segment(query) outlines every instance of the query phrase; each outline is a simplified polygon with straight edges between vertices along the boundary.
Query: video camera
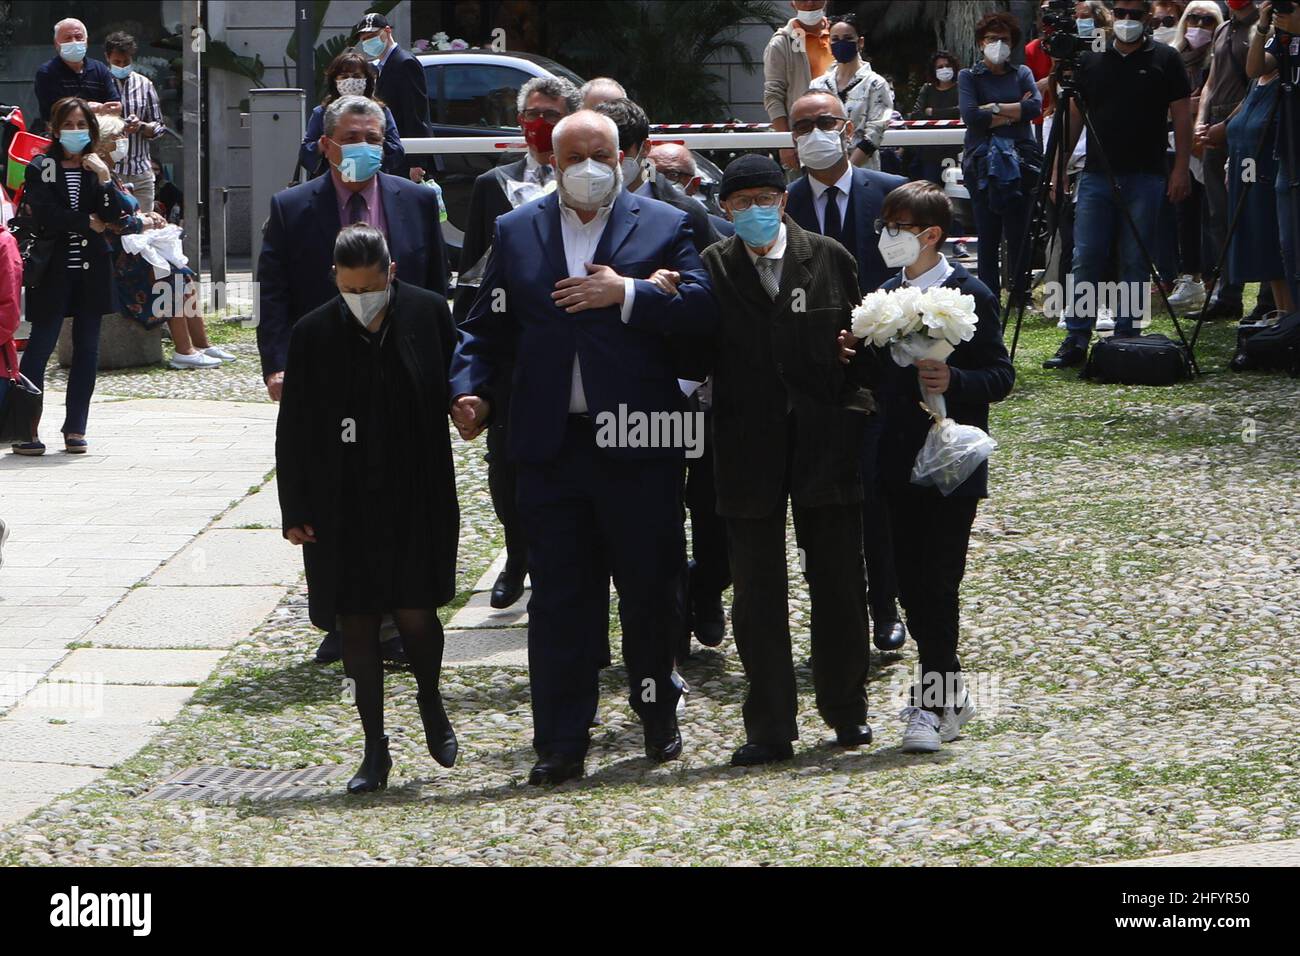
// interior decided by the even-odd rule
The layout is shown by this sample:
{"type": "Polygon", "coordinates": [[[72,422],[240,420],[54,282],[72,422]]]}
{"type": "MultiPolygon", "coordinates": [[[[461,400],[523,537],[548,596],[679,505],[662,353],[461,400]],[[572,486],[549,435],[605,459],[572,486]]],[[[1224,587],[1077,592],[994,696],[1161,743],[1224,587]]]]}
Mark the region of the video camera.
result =
{"type": "Polygon", "coordinates": [[[1042,48],[1052,59],[1073,63],[1082,52],[1090,49],[1090,39],[1079,36],[1074,12],[1076,4],[1071,0],[1047,0],[1041,11],[1043,26],[1041,41],[1042,48]]]}

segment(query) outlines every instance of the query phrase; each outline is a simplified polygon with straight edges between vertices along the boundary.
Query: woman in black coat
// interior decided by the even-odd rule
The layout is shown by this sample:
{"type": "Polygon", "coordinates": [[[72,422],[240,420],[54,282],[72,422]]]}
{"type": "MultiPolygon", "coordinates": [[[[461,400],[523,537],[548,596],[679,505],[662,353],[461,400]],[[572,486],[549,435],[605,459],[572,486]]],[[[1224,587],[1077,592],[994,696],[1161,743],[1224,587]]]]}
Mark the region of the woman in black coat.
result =
{"type": "Polygon", "coordinates": [[[379,644],[380,616],[392,612],[419,687],[418,700],[430,753],[442,766],[453,766],[458,745],[437,688],[444,640],[436,609],[454,597],[459,515],[446,413],[450,400],[447,375],[456,335],[444,297],[397,281],[383,234],[366,224],[343,228],[335,242],[335,275],[341,295],[300,319],[292,330],[276,437],[277,470],[284,536],[304,549],[311,619],[317,626],[341,632],[343,661],[366,736],[365,758],[347,790],[358,793],[385,787],[391,766],[383,720],[383,674],[379,644]]]}
{"type": "MultiPolygon", "coordinates": [[[[83,454],[88,448],[85,436],[88,409],[95,385],[102,315],[115,311],[111,251],[104,237],[105,227],[127,215],[125,202],[111,184],[111,171],[94,150],[99,137],[98,123],[88,104],[78,98],[66,98],[54,103],[49,127],[56,139],[44,154],[34,157],[25,172],[23,203],[41,237],[57,240],[40,283],[27,292],[27,313],[32,329],[20,371],[43,389],[45,368],[56,346],[64,316],[72,315],[73,357],[68,383],[64,424],[65,451],[83,454]]],[[[43,455],[46,446],[36,440],[12,446],[20,455],[43,455]]]]}

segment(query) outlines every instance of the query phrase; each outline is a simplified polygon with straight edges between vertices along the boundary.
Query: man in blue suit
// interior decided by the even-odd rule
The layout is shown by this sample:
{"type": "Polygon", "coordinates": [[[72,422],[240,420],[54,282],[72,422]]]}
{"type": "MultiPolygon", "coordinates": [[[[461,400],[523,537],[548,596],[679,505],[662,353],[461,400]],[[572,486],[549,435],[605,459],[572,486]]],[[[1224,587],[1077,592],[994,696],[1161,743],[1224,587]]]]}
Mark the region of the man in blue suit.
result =
{"type": "Polygon", "coordinates": [[[331,276],[334,241],[342,225],[362,220],[379,228],[387,240],[400,280],[446,296],[447,288],[447,261],[439,220],[439,206],[435,191],[381,172],[374,156],[382,157],[384,117],[382,108],[363,96],[346,96],[334,101],[326,112],[320,150],[330,164],[329,174],[277,193],[272,200],[257,266],[260,308],[257,335],[263,373],[272,400],[279,400],[291,329],[295,321],[338,294],[331,276]]]}
{"type": "MultiPolygon", "coordinates": [[[[374,95],[391,110],[400,135],[403,139],[432,137],[433,132],[430,120],[429,97],[425,71],[420,59],[396,43],[391,25],[383,15],[369,12],[354,27],[355,44],[373,63],[379,74],[374,95]]],[[[398,172],[416,182],[423,180],[425,171],[420,157],[406,154],[398,172]]]]}
{"type": "MultiPolygon", "coordinates": [[[[874,290],[893,275],[879,253],[875,224],[887,194],[907,181],[903,177],[852,166],[848,157],[853,128],[837,95],[810,91],[791,104],[789,119],[804,175],[789,186],[786,212],[801,228],[836,239],[852,254],[858,266],[858,284],[863,294],[874,290]]],[[[879,414],[869,416],[861,463],[863,490],[863,543],[869,589],[868,596],[876,646],[883,651],[899,650],[906,640],[906,631],[899,617],[890,525],[877,479],[877,456],[883,419],[879,414]]]]}
{"type": "Polygon", "coordinates": [[[529,777],[531,785],[557,783],[582,775],[598,700],[600,650],[608,641],[608,588],[611,575],[618,591],[631,705],[643,722],[647,757],[660,762],[679,756],[682,745],[674,710],[681,691],[673,678],[675,589],[684,551],[684,530],[679,493],[684,441],[652,442],[633,423],[676,419],[692,426],[674,366],[674,338],[711,335],[716,325],[716,307],[684,213],[668,205],[623,192],[617,126],[606,117],[584,109],[560,120],[552,134],[559,179],[557,192],[500,216],[478,296],[464,321],[452,368],[452,417],[464,438],[474,438],[490,420],[501,368],[513,363],[508,433],[509,451],[518,464],[517,497],[530,550],[529,661],[537,761],[529,777]]]}
{"type": "MultiPolygon", "coordinates": [[[[280,400],[293,323],[338,295],[332,275],[334,241],[343,225],[362,221],[379,228],[387,240],[400,280],[446,296],[448,275],[446,257],[439,221],[439,203],[434,191],[403,178],[379,172],[385,123],[383,108],[364,96],[345,96],[334,101],[326,111],[319,153],[329,161],[330,173],[275,194],[264,229],[256,276],[259,286],[258,342],[263,377],[272,401],[280,400]]],[[[316,663],[329,664],[341,658],[341,640],[332,621],[315,621],[327,633],[315,655],[316,663]]],[[[386,641],[386,654],[389,660],[401,660],[400,642],[386,641]]]]}

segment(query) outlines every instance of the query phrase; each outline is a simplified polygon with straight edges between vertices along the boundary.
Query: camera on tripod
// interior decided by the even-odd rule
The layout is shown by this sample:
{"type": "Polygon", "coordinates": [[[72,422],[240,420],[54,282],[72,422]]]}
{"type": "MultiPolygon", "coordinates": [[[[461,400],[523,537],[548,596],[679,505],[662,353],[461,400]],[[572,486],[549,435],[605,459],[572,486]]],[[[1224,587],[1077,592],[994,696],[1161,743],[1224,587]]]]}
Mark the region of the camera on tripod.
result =
{"type": "Polygon", "coordinates": [[[1074,12],[1076,4],[1071,0],[1048,0],[1042,11],[1043,30],[1041,40],[1042,49],[1053,59],[1073,64],[1080,54],[1090,48],[1091,40],[1078,35],[1078,30],[1074,12]]]}

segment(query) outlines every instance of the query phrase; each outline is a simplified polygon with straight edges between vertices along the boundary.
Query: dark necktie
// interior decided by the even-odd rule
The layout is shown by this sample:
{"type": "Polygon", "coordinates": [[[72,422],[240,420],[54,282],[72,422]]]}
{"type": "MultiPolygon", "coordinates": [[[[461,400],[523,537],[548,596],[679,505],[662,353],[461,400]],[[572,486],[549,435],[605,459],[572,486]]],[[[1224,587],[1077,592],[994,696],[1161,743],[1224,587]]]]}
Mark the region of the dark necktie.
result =
{"type": "Polygon", "coordinates": [[[776,261],[763,257],[759,257],[755,261],[761,286],[772,300],[776,300],[779,290],[779,281],[775,273],[776,261]]]}
{"type": "Polygon", "coordinates": [[[546,164],[540,164],[537,169],[537,181],[539,185],[545,186],[549,181],[552,170],[550,166],[546,164]]]}
{"type": "Polygon", "coordinates": [[[824,193],[826,202],[824,217],[823,235],[838,241],[842,240],[842,222],[838,202],[838,195],[840,191],[837,186],[833,185],[827,188],[824,193]]]}
{"type": "Polygon", "coordinates": [[[367,222],[367,215],[368,207],[365,199],[359,191],[352,194],[347,203],[347,224],[349,225],[361,222],[367,222]]]}

